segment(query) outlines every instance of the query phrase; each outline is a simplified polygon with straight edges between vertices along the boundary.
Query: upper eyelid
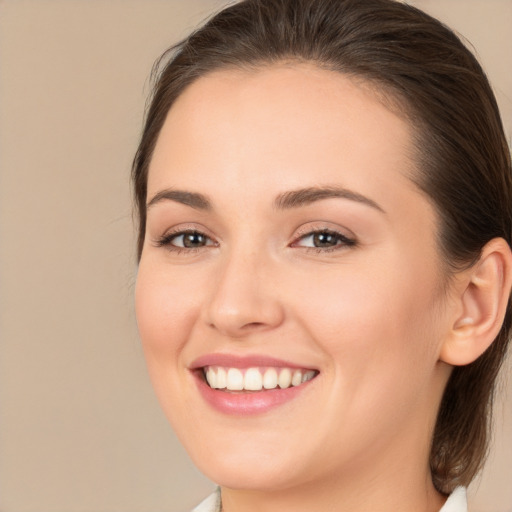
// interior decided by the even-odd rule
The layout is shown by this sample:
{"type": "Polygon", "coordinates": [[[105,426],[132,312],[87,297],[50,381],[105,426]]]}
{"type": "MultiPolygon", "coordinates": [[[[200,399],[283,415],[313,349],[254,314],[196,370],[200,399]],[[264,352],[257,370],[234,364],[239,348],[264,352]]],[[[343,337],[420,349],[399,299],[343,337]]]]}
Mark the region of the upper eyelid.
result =
{"type": "Polygon", "coordinates": [[[214,236],[209,230],[202,226],[198,226],[194,224],[189,224],[185,223],[185,224],[180,225],[167,229],[160,238],[175,235],[177,236],[183,234],[194,232],[196,232],[214,240],[219,238],[214,236]]]}
{"type": "Polygon", "coordinates": [[[328,232],[332,233],[337,234],[344,238],[354,240],[358,237],[350,230],[346,228],[337,227],[333,227],[326,225],[323,223],[317,227],[307,226],[303,226],[297,230],[294,236],[295,240],[301,238],[305,236],[321,232],[328,232]]]}

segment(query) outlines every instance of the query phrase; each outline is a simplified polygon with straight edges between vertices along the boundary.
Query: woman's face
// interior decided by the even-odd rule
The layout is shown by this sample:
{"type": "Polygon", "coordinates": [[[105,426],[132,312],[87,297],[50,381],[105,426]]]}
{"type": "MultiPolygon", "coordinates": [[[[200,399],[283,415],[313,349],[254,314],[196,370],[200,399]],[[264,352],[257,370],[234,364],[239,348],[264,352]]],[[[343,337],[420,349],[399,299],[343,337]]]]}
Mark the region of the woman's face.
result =
{"type": "Polygon", "coordinates": [[[387,110],[369,90],[342,75],[306,65],[282,66],[252,71],[219,71],[199,79],[180,96],[166,117],[149,170],[147,228],[136,288],[137,319],[150,375],[160,401],[177,434],[201,470],[218,483],[233,488],[258,489],[290,488],[323,479],[388,474],[416,463],[426,471],[432,425],[447,373],[437,358],[446,330],[442,272],[436,245],[436,216],[429,202],[407,177],[414,169],[408,123],[387,110]]]}

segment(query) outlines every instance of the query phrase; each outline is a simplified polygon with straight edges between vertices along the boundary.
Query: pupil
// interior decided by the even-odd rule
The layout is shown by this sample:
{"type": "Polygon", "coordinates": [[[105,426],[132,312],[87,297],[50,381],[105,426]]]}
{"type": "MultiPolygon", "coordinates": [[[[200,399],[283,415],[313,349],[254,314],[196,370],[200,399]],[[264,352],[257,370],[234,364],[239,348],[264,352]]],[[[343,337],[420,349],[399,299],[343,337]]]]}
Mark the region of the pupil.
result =
{"type": "Polygon", "coordinates": [[[199,233],[195,232],[193,233],[189,233],[185,234],[183,241],[184,246],[187,247],[193,247],[200,246],[204,245],[204,236],[199,233]]]}
{"type": "Polygon", "coordinates": [[[334,234],[329,233],[325,232],[320,232],[322,233],[316,233],[314,236],[314,245],[317,247],[330,247],[336,244],[336,238],[334,234]]]}

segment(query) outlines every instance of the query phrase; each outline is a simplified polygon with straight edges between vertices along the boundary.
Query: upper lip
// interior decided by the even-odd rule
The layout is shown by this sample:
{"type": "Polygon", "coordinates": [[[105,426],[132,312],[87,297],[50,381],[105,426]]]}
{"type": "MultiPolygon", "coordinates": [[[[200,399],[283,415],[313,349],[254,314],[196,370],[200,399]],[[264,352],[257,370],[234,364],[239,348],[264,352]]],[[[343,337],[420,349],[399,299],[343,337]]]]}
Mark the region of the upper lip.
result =
{"type": "Polygon", "coordinates": [[[297,369],[317,370],[316,368],[280,359],[265,355],[254,354],[241,356],[237,355],[221,353],[205,354],[199,357],[192,362],[189,367],[192,371],[201,368],[211,366],[217,366],[242,369],[254,367],[279,367],[297,369]]]}

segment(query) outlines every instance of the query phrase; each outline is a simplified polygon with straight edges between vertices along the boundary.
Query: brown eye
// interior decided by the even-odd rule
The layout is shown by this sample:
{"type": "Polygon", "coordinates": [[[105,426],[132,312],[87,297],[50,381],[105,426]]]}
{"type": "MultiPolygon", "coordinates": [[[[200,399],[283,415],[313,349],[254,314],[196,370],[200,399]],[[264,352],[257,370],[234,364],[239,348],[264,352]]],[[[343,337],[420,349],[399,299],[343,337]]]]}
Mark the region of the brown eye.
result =
{"type": "Polygon", "coordinates": [[[329,232],[323,231],[325,232],[318,232],[312,235],[312,240],[314,247],[321,248],[332,247],[338,244],[340,238],[336,234],[329,232]]]}
{"type": "Polygon", "coordinates": [[[342,248],[356,245],[356,240],[349,238],[338,232],[324,229],[322,230],[313,231],[300,237],[294,244],[294,246],[321,250],[323,249],[327,251],[331,249],[340,249],[342,248]]]}
{"type": "Polygon", "coordinates": [[[212,246],[216,245],[212,239],[203,233],[195,230],[187,230],[170,233],[165,235],[155,243],[160,247],[166,247],[170,250],[175,250],[177,251],[191,249],[189,250],[200,249],[207,246],[212,246]]]}
{"type": "Polygon", "coordinates": [[[201,233],[197,232],[187,232],[177,236],[173,240],[173,245],[189,248],[195,248],[205,246],[207,241],[207,237],[201,233]],[[179,240],[179,244],[175,242],[179,240]]]}

